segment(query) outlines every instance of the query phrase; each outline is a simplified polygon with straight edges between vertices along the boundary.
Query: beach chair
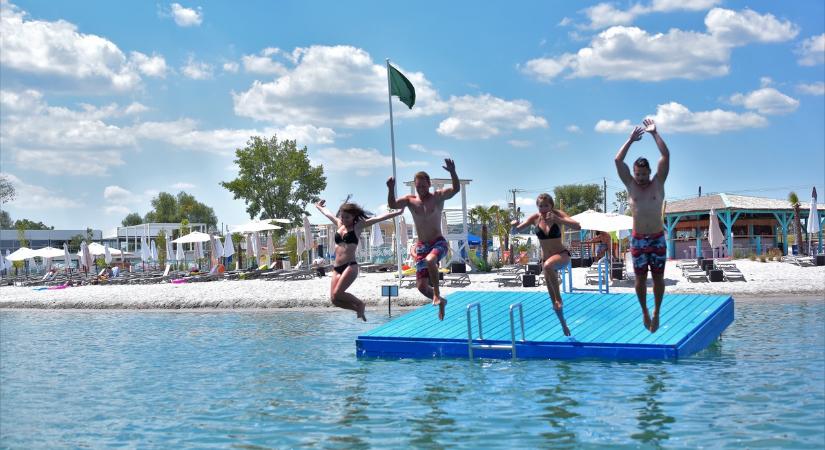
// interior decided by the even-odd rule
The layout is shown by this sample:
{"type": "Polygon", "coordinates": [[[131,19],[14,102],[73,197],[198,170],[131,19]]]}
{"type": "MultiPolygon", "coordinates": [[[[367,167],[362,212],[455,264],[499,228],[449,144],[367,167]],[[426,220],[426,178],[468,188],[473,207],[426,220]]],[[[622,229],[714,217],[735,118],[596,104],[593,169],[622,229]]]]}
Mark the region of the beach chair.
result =
{"type": "Polygon", "coordinates": [[[507,286],[521,286],[523,283],[522,277],[524,273],[523,271],[514,274],[510,274],[498,277],[493,280],[497,283],[498,287],[507,286]]]}
{"type": "Polygon", "coordinates": [[[715,267],[723,272],[723,277],[725,281],[735,281],[739,280],[743,281],[747,281],[744,275],[738,268],[735,263],[729,262],[715,262],[715,267]]]}
{"type": "Polygon", "coordinates": [[[705,271],[704,272],[698,264],[692,263],[683,263],[681,266],[682,274],[688,281],[693,282],[700,282],[698,281],[708,282],[710,281],[705,271]]]}
{"type": "Polygon", "coordinates": [[[470,276],[466,273],[450,273],[444,275],[443,280],[445,285],[449,283],[450,286],[456,286],[463,287],[471,284],[470,276]]]}
{"type": "Polygon", "coordinates": [[[802,256],[789,254],[789,255],[783,257],[781,261],[791,263],[802,267],[815,266],[815,258],[807,256],[802,256]]]}

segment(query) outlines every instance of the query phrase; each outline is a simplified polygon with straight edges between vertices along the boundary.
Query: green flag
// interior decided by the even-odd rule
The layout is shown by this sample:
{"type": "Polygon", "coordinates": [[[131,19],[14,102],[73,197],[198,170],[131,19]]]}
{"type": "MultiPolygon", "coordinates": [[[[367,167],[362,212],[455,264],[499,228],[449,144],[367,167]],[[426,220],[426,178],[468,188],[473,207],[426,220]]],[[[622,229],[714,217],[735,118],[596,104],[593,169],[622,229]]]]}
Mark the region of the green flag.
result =
{"type": "Polygon", "coordinates": [[[400,72],[391,65],[389,67],[389,71],[391,90],[391,95],[395,95],[399,97],[399,99],[411,109],[415,103],[416,96],[414,87],[410,81],[400,72]]]}

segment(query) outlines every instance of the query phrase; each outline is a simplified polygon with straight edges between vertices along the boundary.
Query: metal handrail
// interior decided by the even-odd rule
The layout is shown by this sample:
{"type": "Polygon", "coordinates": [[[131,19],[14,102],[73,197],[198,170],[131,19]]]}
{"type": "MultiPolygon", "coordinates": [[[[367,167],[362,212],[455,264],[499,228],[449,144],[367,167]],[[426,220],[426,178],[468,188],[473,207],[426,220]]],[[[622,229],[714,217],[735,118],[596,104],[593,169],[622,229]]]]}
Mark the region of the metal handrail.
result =
{"type": "Polygon", "coordinates": [[[477,319],[479,335],[479,340],[483,340],[483,334],[481,318],[481,306],[479,302],[474,302],[466,306],[466,311],[468,334],[468,346],[469,358],[473,360],[473,346],[471,312],[472,308],[476,308],[477,314],[477,319]]]}
{"type": "Polygon", "coordinates": [[[519,315],[521,330],[521,342],[526,341],[525,334],[522,303],[517,303],[509,305],[510,328],[511,332],[512,352],[511,350],[512,359],[517,359],[516,350],[515,328],[514,323],[514,310],[517,309],[519,310],[519,315]]]}

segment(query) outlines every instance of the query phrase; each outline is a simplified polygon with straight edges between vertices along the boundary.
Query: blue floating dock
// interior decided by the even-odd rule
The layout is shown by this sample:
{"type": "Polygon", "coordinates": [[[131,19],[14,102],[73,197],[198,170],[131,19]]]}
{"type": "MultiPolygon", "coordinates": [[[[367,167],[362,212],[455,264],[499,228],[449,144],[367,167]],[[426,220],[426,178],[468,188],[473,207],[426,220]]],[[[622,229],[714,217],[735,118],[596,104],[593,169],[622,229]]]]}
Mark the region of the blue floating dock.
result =
{"type": "MultiPolygon", "coordinates": [[[[734,301],[730,295],[664,295],[659,330],[653,334],[643,327],[641,309],[635,294],[615,294],[581,293],[563,294],[565,317],[575,341],[564,337],[547,292],[461,291],[450,294],[444,322],[437,320],[437,306],[426,305],[405,314],[358,337],[356,341],[357,355],[361,357],[406,358],[469,358],[467,306],[473,303],[480,304],[483,339],[478,339],[477,313],[473,307],[471,318],[473,337],[473,356],[479,358],[512,358],[510,304],[522,303],[525,337],[522,342],[517,308],[514,317],[516,341],[515,346],[517,358],[534,358],[675,359],[685,357],[705,348],[718,337],[734,321],[734,301]]],[[[648,294],[648,304],[652,311],[653,296],[648,294]]]]}

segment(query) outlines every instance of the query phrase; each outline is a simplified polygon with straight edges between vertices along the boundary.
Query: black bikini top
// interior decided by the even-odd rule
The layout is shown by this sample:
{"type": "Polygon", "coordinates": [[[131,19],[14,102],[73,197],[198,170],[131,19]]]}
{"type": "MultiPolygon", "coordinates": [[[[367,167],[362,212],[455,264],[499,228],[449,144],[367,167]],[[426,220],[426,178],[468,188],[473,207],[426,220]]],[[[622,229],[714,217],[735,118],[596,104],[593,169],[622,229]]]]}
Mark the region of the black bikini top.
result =
{"type": "Polygon", "coordinates": [[[537,225],[536,228],[536,235],[539,240],[552,239],[561,237],[560,229],[558,225],[554,223],[550,228],[549,233],[545,234],[541,227],[537,225]]]}
{"type": "Polygon", "coordinates": [[[346,244],[358,244],[358,239],[357,235],[354,230],[348,231],[342,237],[337,231],[334,236],[334,240],[336,244],[341,244],[342,242],[346,244]]]}

